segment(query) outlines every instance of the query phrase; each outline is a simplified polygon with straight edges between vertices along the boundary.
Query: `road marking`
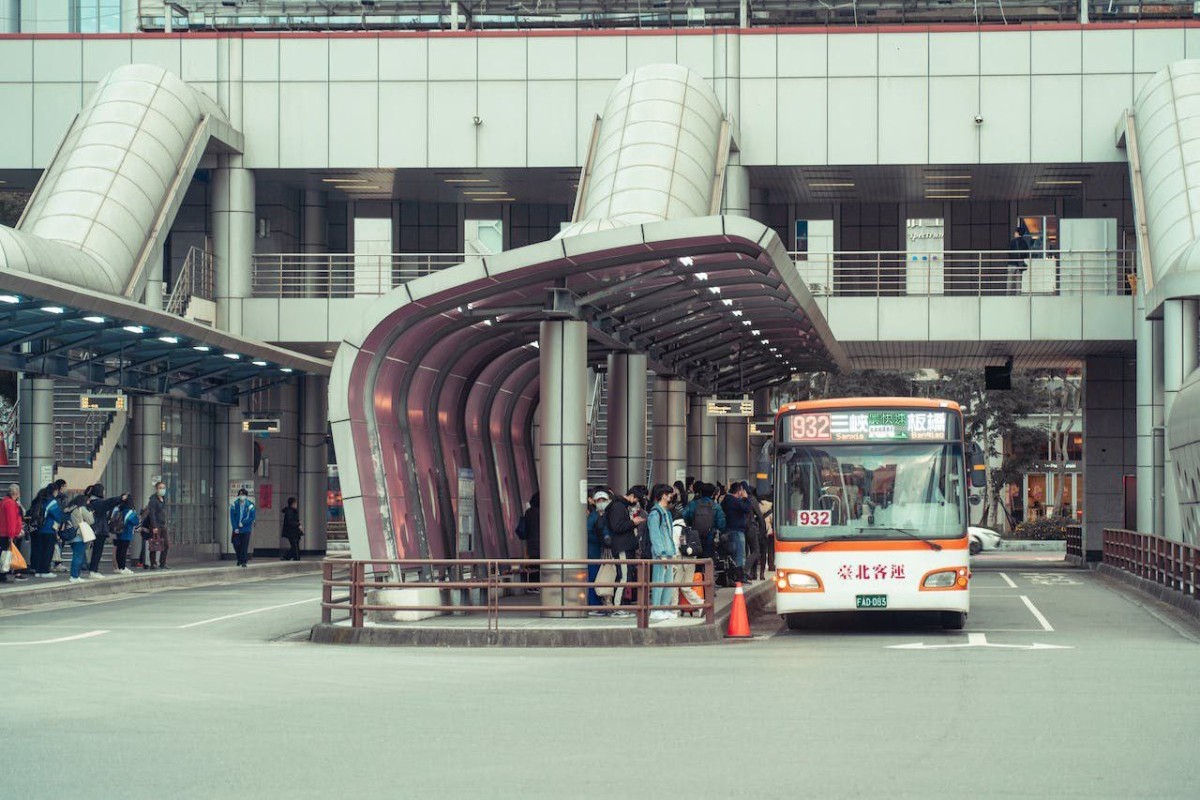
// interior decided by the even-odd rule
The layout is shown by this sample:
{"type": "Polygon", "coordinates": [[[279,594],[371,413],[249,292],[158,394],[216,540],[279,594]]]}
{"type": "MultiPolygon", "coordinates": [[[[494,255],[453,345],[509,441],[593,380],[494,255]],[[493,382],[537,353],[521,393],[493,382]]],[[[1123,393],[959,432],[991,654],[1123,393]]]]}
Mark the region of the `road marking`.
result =
{"type": "Polygon", "coordinates": [[[19,642],[0,642],[0,646],[23,646],[47,644],[53,644],[90,638],[108,633],[110,631],[104,630],[94,630],[86,633],[46,640],[19,642]]]}
{"type": "Polygon", "coordinates": [[[1045,631],[1053,633],[1054,629],[1050,624],[1044,615],[1041,613],[1027,596],[1023,595],[1019,597],[1042,626],[1045,631]]]}
{"type": "Polygon", "coordinates": [[[1016,583],[1004,572],[998,572],[999,576],[1008,584],[1009,588],[1018,588],[1016,583]]]}
{"type": "Polygon", "coordinates": [[[954,649],[959,648],[998,648],[1005,649],[1040,650],[1074,649],[1070,646],[1035,643],[1027,645],[1013,644],[1002,644],[988,642],[985,633],[967,633],[967,642],[963,643],[939,644],[926,644],[922,642],[887,646],[887,649],[922,650],[954,649]]]}
{"type": "Polygon", "coordinates": [[[1028,572],[1021,573],[1021,577],[1036,585],[1055,585],[1059,586],[1072,585],[1081,585],[1081,581],[1064,573],[1056,572],[1028,572]]]}
{"type": "Polygon", "coordinates": [[[298,605],[305,603],[318,602],[320,598],[308,598],[303,600],[230,614],[178,626],[176,629],[186,629],[226,620],[283,608],[298,605]]]}

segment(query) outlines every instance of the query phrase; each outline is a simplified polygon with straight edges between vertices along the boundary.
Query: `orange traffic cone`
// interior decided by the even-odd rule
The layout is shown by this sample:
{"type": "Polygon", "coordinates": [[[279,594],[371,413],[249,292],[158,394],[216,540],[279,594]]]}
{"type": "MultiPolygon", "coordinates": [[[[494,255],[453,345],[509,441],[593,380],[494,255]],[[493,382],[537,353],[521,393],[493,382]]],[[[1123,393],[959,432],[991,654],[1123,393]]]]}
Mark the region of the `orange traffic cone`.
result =
{"type": "Polygon", "coordinates": [[[725,638],[752,638],[742,584],[737,582],[728,628],[725,638]]]}

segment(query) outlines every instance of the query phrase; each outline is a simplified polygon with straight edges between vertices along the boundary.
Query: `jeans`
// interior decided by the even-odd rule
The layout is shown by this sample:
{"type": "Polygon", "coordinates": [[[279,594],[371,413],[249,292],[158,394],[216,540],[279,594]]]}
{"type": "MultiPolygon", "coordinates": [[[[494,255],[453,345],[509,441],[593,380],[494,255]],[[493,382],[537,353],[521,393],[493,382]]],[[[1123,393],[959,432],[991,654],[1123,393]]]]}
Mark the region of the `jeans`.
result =
{"type": "Polygon", "coordinates": [[[746,561],[746,533],[742,530],[728,530],[725,534],[731,544],[733,552],[733,558],[736,566],[744,569],[746,561]]]}
{"type": "Polygon", "coordinates": [[[71,543],[72,552],[70,570],[70,574],[71,578],[79,578],[87,558],[87,545],[81,536],[77,536],[71,543]]]}
{"type": "Polygon", "coordinates": [[[108,536],[107,534],[97,534],[96,538],[92,544],[90,561],[88,569],[92,573],[98,573],[100,570],[101,561],[104,549],[108,536]]]}
{"type": "Polygon", "coordinates": [[[128,552],[133,540],[127,540],[119,539],[114,543],[117,569],[123,570],[127,568],[127,560],[128,552]]]}
{"type": "Polygon", "coordinates": [[[251,534],[248,532],[244,533],[234,533],[232,537],[232,542],[235,549],[238,567],[248,563],[248,558],[249,542],[251,534]]]}
{"type": "MultiPolygon", "coordinates": [[[[651,590],[651,604],[656,607],[676,604],[677,588],[654,586],[651,590]]],[[[674,568],[670,565],[653,564],[651,576],[652,583],[673,582],[674,568]]],[[[651,610],[664,610],[659,608],[652,608],[651,610]]]]}
{"type": "Polygon", "coordinates": [[[30,565],[37,574],[51,573],[52,563],[55,545],[56,533],[36,533],[31,536],[31,554],[30,565]]]}

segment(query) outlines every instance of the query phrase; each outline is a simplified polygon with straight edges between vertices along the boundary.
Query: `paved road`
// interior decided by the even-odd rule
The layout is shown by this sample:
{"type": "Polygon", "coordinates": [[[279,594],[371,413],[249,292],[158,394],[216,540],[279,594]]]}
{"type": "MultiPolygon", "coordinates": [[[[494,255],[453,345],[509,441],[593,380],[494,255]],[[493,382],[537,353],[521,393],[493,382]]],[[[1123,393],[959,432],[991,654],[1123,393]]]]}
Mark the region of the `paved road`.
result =
{"type": "Polygon", "coordinates": [[[887,616],[787,633],[771,615],[758,618],[754,642],[694,648],[490,651],[361,649],[309,645],[300,635],[316,616],[316,578],[300,577],[127,596],[108,601],[0,613],[0,667],[11,679],[1,731],[9,759],[0,776],[0,798],[196,798],[421,797],[941,797],[1194,797],[1194,676],[1200,645],[1189,628],[1088,575],[1052,564],[981,558],[967,632],[951,634],[917,620],[887,616]],[[1001,648],[981,645],[1056,645],[1065,649],[1001,648]],[[968,647],[892,647],[920,644],[968,647]]]}

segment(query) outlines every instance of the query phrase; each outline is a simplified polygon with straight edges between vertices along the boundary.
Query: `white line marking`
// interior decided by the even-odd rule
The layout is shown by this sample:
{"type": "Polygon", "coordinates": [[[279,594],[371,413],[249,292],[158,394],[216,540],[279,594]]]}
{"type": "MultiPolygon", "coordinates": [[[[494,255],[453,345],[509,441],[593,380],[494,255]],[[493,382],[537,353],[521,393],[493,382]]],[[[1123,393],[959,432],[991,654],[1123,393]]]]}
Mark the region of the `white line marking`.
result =
{"type": "Polygon", "coordinates": [[[0,646],[22,646],[48,644],[52,644],[78,640],[95,637],[110,632],[106,630],[96,630],[81,634],[53,639],[36,641],[18,642],[0,642],[0,646]]]}
{"type": "Polygon", "coordinates": [[[1009,588],[1018,588],[1016,583],[1004,572],[999,572],[1000,577],[1008,584],[1009,588]]]}
{"type": "Polygon", "coordinates": [[[982,633],[968,633],[966,643],[932,644],[926,644],[922,642],[888,646],[888,649],[921,650],[932,650],[983,647],[988,648],[1031,650],[1074,649],[1069,646],[1035,643],[1028,645],[993,643],[987,641],[986,635],[982,633]]]}
{"type": "Polygon", "coordinates": [[[217,617],[199,621],[179,626],[175,629],[186,629],[221,621],[293,606],[305,603],[319,602],[321,598],[308,598],[303,600],[277,605],[265,607],[217,617]]]}
{"type": "Polygon", "coordinates": [[[1019,597],[1042,626],[1044,631],[1053,632],[1054,628],[1050,624],[1046,618],[1036,607],[1027,596],[1023,595],[1019,597]]]}
{"type": "Polygon", "coordinates": [[[982,633],[968,633],[967,636],[969,645],[986,645],[987,643],[986,635],[982,633]]]}

